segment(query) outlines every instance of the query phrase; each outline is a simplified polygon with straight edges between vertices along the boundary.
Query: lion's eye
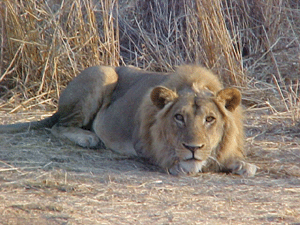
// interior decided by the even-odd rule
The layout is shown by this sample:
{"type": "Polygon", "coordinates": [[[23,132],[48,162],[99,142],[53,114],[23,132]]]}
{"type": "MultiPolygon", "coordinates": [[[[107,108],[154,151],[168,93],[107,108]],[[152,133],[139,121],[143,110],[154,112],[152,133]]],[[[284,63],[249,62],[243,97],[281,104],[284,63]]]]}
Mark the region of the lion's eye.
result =
{"type": "Polygon", "coordinates": [[[183,115],[179,114],[177,114],[174,116],[175,120],[176,120],[183,123],[184,122],[184,118],[183,115]]]}
{"type": "Polygon", "coordinates": [[[207,118],[206,116],[206,122],[211,123],[214,121],[215,121],[216,118],[212,116],[208,116],[207,118]]]}

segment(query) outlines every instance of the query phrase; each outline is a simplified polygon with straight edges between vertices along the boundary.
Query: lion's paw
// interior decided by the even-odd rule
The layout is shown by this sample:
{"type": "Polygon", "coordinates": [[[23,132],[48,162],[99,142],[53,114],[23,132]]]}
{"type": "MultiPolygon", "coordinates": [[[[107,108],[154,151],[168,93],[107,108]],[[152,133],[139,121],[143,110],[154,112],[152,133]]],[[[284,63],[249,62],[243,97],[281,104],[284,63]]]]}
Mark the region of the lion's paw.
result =
{"type": "Polygon", "coordinates": [[[231,164],[230,164],[228,168],[232,171],[233,174],[235,174],[247,177],[253,177],[255,174],[257,170],[257,166],[256,166],[253,164],[247,163],[243,161],[237,161],[231,164]]]}
{"type": "Polygon", "coordinates": [[[77,144],[82,147],[89,148],[94,148],[98,146],[100,142],[100,140],[96,135],[88,134],[90,135],[86,135],[78,136],[78,137],[76,141],[76,145],[77,144]]]}

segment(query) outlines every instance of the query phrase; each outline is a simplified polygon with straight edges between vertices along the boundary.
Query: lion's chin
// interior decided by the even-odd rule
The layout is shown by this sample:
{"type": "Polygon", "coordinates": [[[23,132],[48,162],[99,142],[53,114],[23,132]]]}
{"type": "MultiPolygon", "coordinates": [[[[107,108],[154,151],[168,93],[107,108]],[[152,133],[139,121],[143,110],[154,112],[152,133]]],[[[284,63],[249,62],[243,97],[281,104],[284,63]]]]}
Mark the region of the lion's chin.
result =
{"type": "Polygon", "coordinates": [[[206,165],[206,161],[204,160],[200,160],[193,158],[189,158],[191,159],[185,159],[177,163],[167,170],[172,175],[178,176],[187,175],[192,176],[202,172],[202,168],[206,165]]]}

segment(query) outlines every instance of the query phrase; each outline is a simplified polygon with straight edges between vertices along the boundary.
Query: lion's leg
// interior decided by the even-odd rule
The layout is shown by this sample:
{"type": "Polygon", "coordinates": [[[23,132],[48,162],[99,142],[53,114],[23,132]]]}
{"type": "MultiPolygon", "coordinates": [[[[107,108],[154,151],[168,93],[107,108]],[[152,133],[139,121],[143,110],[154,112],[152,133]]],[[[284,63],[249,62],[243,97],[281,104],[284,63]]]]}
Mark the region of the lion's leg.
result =
{"type": "Polygon", "coordinates": [[[251,177],[255,175],[257,168],[258,167],[253,164],[248,163],[244,161],[243,162],[243,158],[240,158],[234,157],[224,160],[217,159],[213,157],[209,157],[206,161],[207,161],[206,165],[203,167],[202,172],[222,172],[235,174],[240,175],[247,177],[251,177]]]}
{"type": "Polygon", "coordinates": [[[60,116],[58,126],[66,126],[85,127],[89,125],[101,107],[105,107],[110,101],[111,96],[117,84],[118,76],[113,67],[99,66],[91,67],[85,70],[71,81],[61,95],[59,101],[58,111],[60,116]]]}
{"type": "Polygon", "coordinates": [[[61,139],[67,139],[76,144],[82,147],[89,148],[95,148],[100,146],[101,142],[99,138],[98,138],[96,134],[90,131],[75,127],[66,127],[55,125],[51,128],[51,133],[55,136],[61,139]]]}
{"type": "Polygon", "coordinates": [[[65,90],[61,95],[59,102],[58,111],[59,117],[58,122],[52,129],[52,133],[56,136],[62,138],[66,138],[79,145],[85,147],[95,147],[99,144],[100,140],[91,128],[92,123],[98,111],[106,107],[110,102],[113,91],[117,85],[118,77],[114,67],[97,66],[88,68],[76,77],[70,82],[65,90]]]}
{"type": "Polygon", "coordinates": [[[233,142],[230,142],[226,144],[228,145],[223,147],[225,148],[224,149],[228,150],[218,157],[217,156],[217,161],[216,161],[220,167],[220,171],[223,172],[246,176],[250,177],[255,175],[257,168],[255,165],[248,163],[244,161],[244,155],[243,150],[242,148],[237,146],[235,149],[232,143],[237,144],[233,142]]]}

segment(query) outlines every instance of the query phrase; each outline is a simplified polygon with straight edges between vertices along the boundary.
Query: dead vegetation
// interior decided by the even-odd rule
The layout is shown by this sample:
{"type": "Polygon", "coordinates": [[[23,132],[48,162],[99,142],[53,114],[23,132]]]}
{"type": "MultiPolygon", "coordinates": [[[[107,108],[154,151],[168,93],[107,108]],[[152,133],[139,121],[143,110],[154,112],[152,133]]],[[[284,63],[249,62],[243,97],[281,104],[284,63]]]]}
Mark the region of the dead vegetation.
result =
{"type": "MultiPolygon", "coordinates": [[[[151,70],[170,71],[177,65],[185,63],[200,63],[212,69],[227,83],[254,89],[261,94],[275,92],[285,110],[293,110],[298,103],[299,87],[299,19],[299,6],[297,1],[286,1],[270,0],[266,2],[240,1],[231,0],[227,1],[216,0],[212,1],[176,0],[163,1],[159,0],[117,1],[108,0],[94,1],[88,0],[64,1],[48,0],[44,2],[7,0],[1,3],[1,27],[0,94],[2,98],[2,107],[14,108],[14,111],[27,110],[35,106],[55,108],[60,92],[70,80],[86,67],[94,65],[133,65],[151,70]]],[[[253,101],[254,105],[260,101],[253,101]]]]}
{"type": "Polygon", "coordinates": [[[300,106],[299,100],[300,82],[299,49],[300,5],[298,1],[269,0],[265,1],[231,0],[196,1],[192,0],[97,0],[33,1],[3,0],[0,5],[0,124],[39,119],[51,115],[56,108],[59,95],[69,81],[86,67],[93,65],[133,65],[151,70],[170,71],[177,65],[185,63],[200,63],[210,68],[220,76],[226,84],[238,86],[242,91],[246,114],[247,149],[249,153],[249,160],[260,167],[256,178],[244,178],[222,174],[202,174],[197,177],[171,177],[137,159],[117,155],[107,150],[95,150],[83,149],[52,138],[48,131],[31,131],[19,134],[0,135],[0,224],[7,224],[207,224],[222,224],[226,223],[243,224],[299,224],[300,218],[299,198],[300,174],[300,106]]]}

